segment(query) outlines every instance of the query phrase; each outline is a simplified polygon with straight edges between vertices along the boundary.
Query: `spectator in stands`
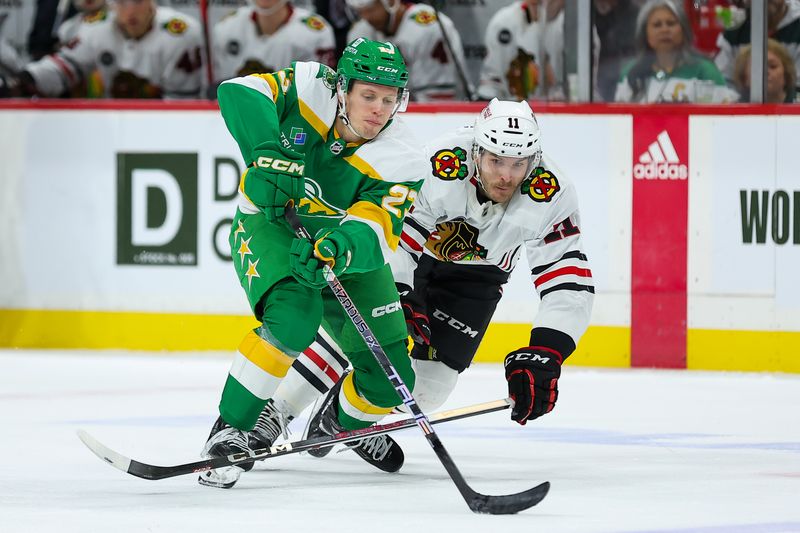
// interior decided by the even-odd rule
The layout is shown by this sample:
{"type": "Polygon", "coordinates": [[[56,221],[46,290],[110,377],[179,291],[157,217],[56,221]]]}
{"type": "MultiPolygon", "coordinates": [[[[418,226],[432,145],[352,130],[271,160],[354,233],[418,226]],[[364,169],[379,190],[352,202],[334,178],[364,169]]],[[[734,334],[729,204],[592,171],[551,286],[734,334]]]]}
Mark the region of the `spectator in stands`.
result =
{"type": "Polygon", "coordinates": [[[56,51],[58,42],[55,30],[61,21],[74,15],[78,12],[70,1],[65,9],[59,9],[61,4],[60,0],[36,0],[32,23],[28,36],[27,49],[30,60],[37,60],[56,51]]]}
{"type": "Polygon", "coordinates": [[[408,4],[398,0],[346,0],[348,5],[361,18],[352,25],[348,34],[348,41],[361,37],[379,41],[388,41],[397,46],[404,58],[409,71],[408,88],[412,99],[418,101],[452,100],[458,97],[469,97],[473,89],[463,87],[466,80],[465,62],[461,38],[450,18],[440,12],[440,25],[433,7],[423,4],[408,4]],[[446,34],[446,40],[442,33],[442,26],[446,34]]]}
{"type": "MultiPolygon", "coordinates": [[[[767,28],[768,36],[784,45],[795,66],[795,71],[800,71],[800,0],[767,0],[767,28]]],[[[747,17],[745,21],[741,26],[724,32],[719,36],[717,44],[720,50],[715,59],[715,63],[727,80],[733,80],[735,61],[742,46],[749,44],[751,37],[751,19],[749,9],[750,1],[744,2],[748,8],[747,17]]]]}
{"type": "Polygon", "coordinates": [[[258,73],[274,72],[282,65],[288,65],[294,61],[315,61],[335,67],[335,42],[332,28],[326,20],[305,8],[297,7],[287,0],[252,0],[250,5],[241,7],[215,25],[211,39],[215,86],[227,79],[258,73]]]}
{"type": "Polygon", "coordinates": [[[59,46],[65,45],[73,40],[77,35],[79,30],[85,25],[92,25],[107,19],[108,15],[107,0],[72,0],[73,4],[78,11],[78,13],[62,22],[57,29],[57,33],[59,46]]]}
{"type": "Polygon", "coordinates": [[[488,23],[485,35],[487,54],[482,64],[478,94],[481,99],[489,100],[495,97],[502,99],[528,99],[532,97],[541,97],[549,99],[564,99],[563,80],[564,17],[562,0],[518,0],[498,10],[488,23]]]}
{"type": "Polygon", "coordinates": [[[192,98],[200,96],[202,81],[202,34],[199,22],[170,8],[157,6],[155,0],[112,0],[112,14],[106,21],[84,28],[74,40],[58,52],[26,66],[19,76],[6,82],[10,95],[21,96],[39,95],[52,97],[63,95],[96,72],[99,85],[98,94],[113,98],[192,98]]]}
{"type": "Polygon", "coordinates": [[[733,101],[737,99],[734,91],[726,86],[724,78],[712,61],[695,50],[692,45],[692,35],[687,18],[681,6],[674,0],[650,0],[642,6],[637,19],[636,32],[637,57],[624,68],[616,90],[615,101],[622,102],[655,103],[664,102],[678,103],[685,102],[716,103],[733,101]]]}
{"type": "Polygon", "coordinates": [[[613,101],[617,84],[623,65],[627,64],[634,56],[636,51],[634,41],[636,23],[639,7],[630,0],[593,0],[593,15],[600,42],[598,76],[597,85],[600,98],[604,101],[613,101]]]}
{"type": "MultiPolygon", "coordinates": [[[[797,72],[794,63],[785,47],[774,39],[769,39],[767,45],[767,60],[766,64],[767,72],[765,92],[765,103],[794,103],[796,99],[796,92],[797,72]]],[[[745,45],[741,50],[736,59],[734,70],[734,79],[741,96],[741,101],[746,102],[750,101],[750,79],[751,45],[745,45]]]]}
{"type": "Polygon", "coordinates": [[[329,22],[333,29],[336,44],[335,49],[335,57],[340,58],[347,43],[347,35],[352,24],[352,20],[347,13],[346,0],[314,0],[314,6],[318,14],[329,22]]]}

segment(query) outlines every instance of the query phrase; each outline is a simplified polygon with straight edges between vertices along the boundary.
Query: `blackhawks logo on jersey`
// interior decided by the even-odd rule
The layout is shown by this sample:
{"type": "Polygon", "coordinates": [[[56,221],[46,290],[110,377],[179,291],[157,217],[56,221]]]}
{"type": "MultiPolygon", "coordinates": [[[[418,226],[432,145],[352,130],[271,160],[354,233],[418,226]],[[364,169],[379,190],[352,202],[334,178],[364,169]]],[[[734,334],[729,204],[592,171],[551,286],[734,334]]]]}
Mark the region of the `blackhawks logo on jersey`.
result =
{"type": "Polygon", "coordinates": [[[521,193],[529,195],[535,202],[549,202],[555,195],[560,190],[560,186],[555,175],[541,167],[537,167],[525,181],[523,181],[521,188],[521,193]]]}
{"type": "Polygon", "coordinates": [[[430,159],[432,166],[432,175],[441,179],[448,181],[458,179],[464,179],[467,175],[469,170],[466,164],[467,151],[460,147],[455,147],[451,149],[445,149],[437,151],[430,159]]]}
{"type": "Polygon", "coordinates": [[[323,197],[322,190],[318,183],[309,177],[305,177],[305,197],[300,200],[298,206],[298,213],[304,215],[311,215],[335,218],[343,218],[346,213],[342,210],[326,201],[323,197]]]}
{"type": "Polygon", "coordinates": [[[314,16],[310,16],[301,20],[310,28],[316,31],[322,31],[325,27],[325,23],[318,17],[314,16]]]}
{"type": "Polygon", "coordinates": [[[185,32],[187,28],[186,22],[180,19],[176,18],[172,18],[164,24],[164,28],[170,33],[177,35],[181,34],[185,32]]]}
{"type": "Polygon", "coordinates": [[[412,19],[416,22],[421,25],[428,25],[433,23],[436,21],[436,17],[435,13],[429,11],[421,10],[412,16],[412,19]]]}
{"type": "Polygon", "coordinates": [[[485,259],[487,255],[487,249],[476,242],[480,231],[466,222],[461,217],[453,220],[440,223],[436,225],[436,230],[432,232],[426,242],[425,247],[436,256],[439,260],[447,262],[462,261],[474,261],[485,259]]]}

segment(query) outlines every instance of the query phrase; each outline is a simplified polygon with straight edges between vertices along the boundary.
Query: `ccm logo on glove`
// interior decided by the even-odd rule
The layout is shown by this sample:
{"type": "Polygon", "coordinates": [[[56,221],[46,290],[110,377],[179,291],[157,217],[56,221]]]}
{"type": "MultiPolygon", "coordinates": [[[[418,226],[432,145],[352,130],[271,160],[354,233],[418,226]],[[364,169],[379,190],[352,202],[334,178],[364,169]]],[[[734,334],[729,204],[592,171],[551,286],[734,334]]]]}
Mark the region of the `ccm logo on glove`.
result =
{"type": "Polygon", "coordinates": [[[278,171],[301,176],[304,174],[304,164],[300,164],[284,160],[261,156],[256,162],[257,166],[264,168],[271,168],[278,171]]]}
{"type": "Polygon", "coordinates": [[[505,373],[508,384],[509,396],[514,400],[515,404],[511,414],[511,419],[522,425],[549,412],[554,408],[558,395],[557,381],[560,376],[562,358],[561,354],[551,348],[536,346],[529,346],[510,352],[505,359],[505,373]]]}

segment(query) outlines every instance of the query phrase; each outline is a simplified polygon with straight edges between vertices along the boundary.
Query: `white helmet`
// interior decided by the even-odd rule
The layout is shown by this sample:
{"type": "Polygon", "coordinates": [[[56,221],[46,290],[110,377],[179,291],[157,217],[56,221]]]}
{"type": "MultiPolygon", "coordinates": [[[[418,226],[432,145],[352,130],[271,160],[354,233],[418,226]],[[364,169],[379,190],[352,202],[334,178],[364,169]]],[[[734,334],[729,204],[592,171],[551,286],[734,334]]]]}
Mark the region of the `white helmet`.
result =
{"type": "Polygon", "coordinates": [[[500,101],[495,97],[480,113],[474,124],[474,149],[482,148],[498,156],[521,158],[526,157],[535,157],[534,162],[537,166],[541,157],[540,132],[535,116],[527,102],[500,101]]]}
{"type": "Polygon", "coordinates": [[[480,113],[474,122],[473,135],[472,157],[475,164],[475,174],[481,187],[484,187],[481,175],[480,156],[484,150],[498,156],[516,158],[528,158],[527,174],[540,165],[542,156],[540,141],[540,131],[535,117],[527,102],[501,101],[495,98],[480,113]]]}

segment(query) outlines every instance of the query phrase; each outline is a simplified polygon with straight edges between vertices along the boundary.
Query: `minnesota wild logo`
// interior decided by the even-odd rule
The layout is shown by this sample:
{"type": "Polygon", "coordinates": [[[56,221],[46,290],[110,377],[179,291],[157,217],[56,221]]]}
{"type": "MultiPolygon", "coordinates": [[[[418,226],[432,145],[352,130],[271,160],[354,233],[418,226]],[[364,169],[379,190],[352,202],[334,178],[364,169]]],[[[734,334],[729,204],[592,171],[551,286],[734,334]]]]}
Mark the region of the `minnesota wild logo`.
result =
{"type": "Polygon", "coordinates": [[[445,149],[437,151],[430,159],[432,166],[432,175],[439,178],[447,181],[465,178],[469,171],[466,161],[467,153],[463,148],[457,146],[451,149],[445,149]]]}
{"type": "Polygon", "coordinates": [[[345,211],[331,204],[324,199],[322,190],[318,183],[309,177],[305,177],[305,197],[300,200],[298,204],[298,213],[302,215],[311,215],[335,218],[342,218],[346,215],[345,211]]]}
{"type": "Polygon", "coordinates": [[[336,72],[332,69],[326,65],[321,64],[318,72],[315,77],[322,80],[325,87],[331,90],[335,90],[336,84],[336,72]]]}

